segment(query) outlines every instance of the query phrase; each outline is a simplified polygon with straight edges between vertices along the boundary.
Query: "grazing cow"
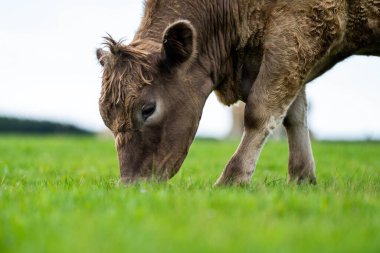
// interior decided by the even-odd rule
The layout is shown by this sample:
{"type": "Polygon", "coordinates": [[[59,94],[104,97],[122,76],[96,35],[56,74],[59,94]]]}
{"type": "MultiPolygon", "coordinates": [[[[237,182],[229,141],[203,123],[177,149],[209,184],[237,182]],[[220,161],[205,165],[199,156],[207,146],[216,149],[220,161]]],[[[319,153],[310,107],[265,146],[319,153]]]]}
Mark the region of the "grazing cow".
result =
{"type": "Polygon", "coordinates": [[[126,45],[109,37],[105,38],[108,50],[97,49],[97,57],[104,68],[100,103],[100,112],[105,123],[115,136],[122,181],[129,182],[144,179],[167,180],[177,173],[186,155],[195,135],[206,99],[213,90],[223,104],[230,105],[240,100],[246,103],[244,135],[238,148],[218,180],[217,185],[249,183],[264,143],[274,128],[282,123],[286,126],[289,142],[289,160],[288,179],[292,182],[316,182],[315,169],[307,124],[307,105],[305,93],[305,85],[328,70],[340,61],[352,55],[380,55],[380,0],[148,0],[145,4],[145,12],[140,26],[132,42],[126,45]]]}

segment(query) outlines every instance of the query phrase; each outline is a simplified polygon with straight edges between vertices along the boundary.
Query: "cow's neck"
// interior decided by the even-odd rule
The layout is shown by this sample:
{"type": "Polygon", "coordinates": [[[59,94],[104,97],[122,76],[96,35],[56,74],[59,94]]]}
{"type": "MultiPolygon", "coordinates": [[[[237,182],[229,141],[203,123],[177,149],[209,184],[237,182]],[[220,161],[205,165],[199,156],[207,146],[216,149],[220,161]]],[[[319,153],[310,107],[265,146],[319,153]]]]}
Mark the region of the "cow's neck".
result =
{"type": "Polygon", "coordinates": [[[177,20],[184,19],[191,21],[197,31],[198,41],[198,57],[194,64],[199,64],[204,71],[210,76],[213,82],[212,86],[202,88],[209,93],[216,89],[222,90],[225,93],[220,96],[225,104],[231,104],[237,100],[237,94],[241,91],[233,90],[238,85],[230,85],[239,81],[241,73],[234,72],[239,68],[242,50],[260,28],[255,26],[252,22],[248,24],[248,20],[254,19],[255,24],[264,24],[260,20],[264,18],[263,11],[268,9],[266,5],[273,1],[260,0],[256,1],[248,0],[232,1],[234,0],[215,0],[203,1],[199,0],[189,1],[183,1],[175,0],[167,1],[152,0],[147,1],[143,21],[135,37],[136,40],[147,39],[161,43],[164,30],[171,23],[177,20]]]}
{"type": "Polygon", "coordinates": [[[356,0],[347,0],[348,15],[347,34],[347,38],[348,46],[352,48],[355,54],[364,55],[380,55],[380,1],[356,0]]]}

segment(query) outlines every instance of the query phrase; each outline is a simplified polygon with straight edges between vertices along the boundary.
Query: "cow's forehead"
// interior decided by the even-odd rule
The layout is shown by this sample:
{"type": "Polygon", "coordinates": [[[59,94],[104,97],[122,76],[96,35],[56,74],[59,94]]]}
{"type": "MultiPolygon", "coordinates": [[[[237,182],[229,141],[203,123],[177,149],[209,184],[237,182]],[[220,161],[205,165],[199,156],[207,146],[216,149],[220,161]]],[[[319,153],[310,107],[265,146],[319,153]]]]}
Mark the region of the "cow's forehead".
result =
{"type": "Polygon", "coordinates": [[[152,72],[148,63],[144,63],[133,61],[125,60],[125,61],[112,64],[108,64],[104,69],[103,76],[101,97],[100,99],[101,101],[106,99],[115,104],[121,103],[128,104],[128,101],[138,96],[142,88],[147,85],[151,84],[152,80],[152,72]]]}

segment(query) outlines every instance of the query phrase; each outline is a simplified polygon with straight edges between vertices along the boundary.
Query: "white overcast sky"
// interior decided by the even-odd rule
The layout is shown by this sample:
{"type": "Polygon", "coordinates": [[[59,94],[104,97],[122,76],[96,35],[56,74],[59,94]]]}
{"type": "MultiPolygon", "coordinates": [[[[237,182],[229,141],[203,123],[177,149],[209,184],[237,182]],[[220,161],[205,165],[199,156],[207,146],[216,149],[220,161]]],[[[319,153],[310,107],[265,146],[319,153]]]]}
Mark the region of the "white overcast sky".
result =
{"type": "MultiPolygon", "coordinates": [[[[0,114],[4,115],[53,120],[72,123],[93,130],[102,130],[104,126],[98,112],[98,100],[101,82],[101,69],[95,58],[95,49],[101,45],[103,36],[108,32],[116,38],[132,39],[137,28],[142,14],[142,0],[93,0],[81,1],[13,0],[15,1],[0,1],[0,47],[2,51],[0,59],[0,114]]],[[[358,138],[380,138],[380,58],[372,57],[353,57],[340,64],[320,78],[308,85],[308,96],[311,103],[310,126],[318,138],[343,138],[347,139],[358,138]]],[[[213,94],[207,103],[199,131],[201,135],[222,136],[228,132],[231,122],[229,109],[218,103],[213,94]]]]}

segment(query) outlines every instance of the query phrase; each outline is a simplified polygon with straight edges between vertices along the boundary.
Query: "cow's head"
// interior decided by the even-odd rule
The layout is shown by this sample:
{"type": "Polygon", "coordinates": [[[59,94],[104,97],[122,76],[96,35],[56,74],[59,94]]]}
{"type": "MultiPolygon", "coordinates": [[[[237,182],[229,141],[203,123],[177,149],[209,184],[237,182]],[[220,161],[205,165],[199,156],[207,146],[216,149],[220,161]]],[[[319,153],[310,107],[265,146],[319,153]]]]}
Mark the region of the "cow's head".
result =
{"type": "Polygon", "coordinates": [[[100,112],[105,124],[114,134],[118,154],[121,177],[124,182],[132,182],[142,179],[152,179],[165,180],[170,178],[178,172],[196,132],[207,95],[202,87],[209,86],[210,79],[208,74],[197,64],[197,44],[196,33],[192,25],[187,21],[178,21],[170,26],[164,31],[161,44],[150,40],[136,40],[127,46],[115,41],[110,37],[106,38],[106,44],[109,51],[97,49],[97,57],[104,68],[101,97],[99,102],[100,112]]]}

